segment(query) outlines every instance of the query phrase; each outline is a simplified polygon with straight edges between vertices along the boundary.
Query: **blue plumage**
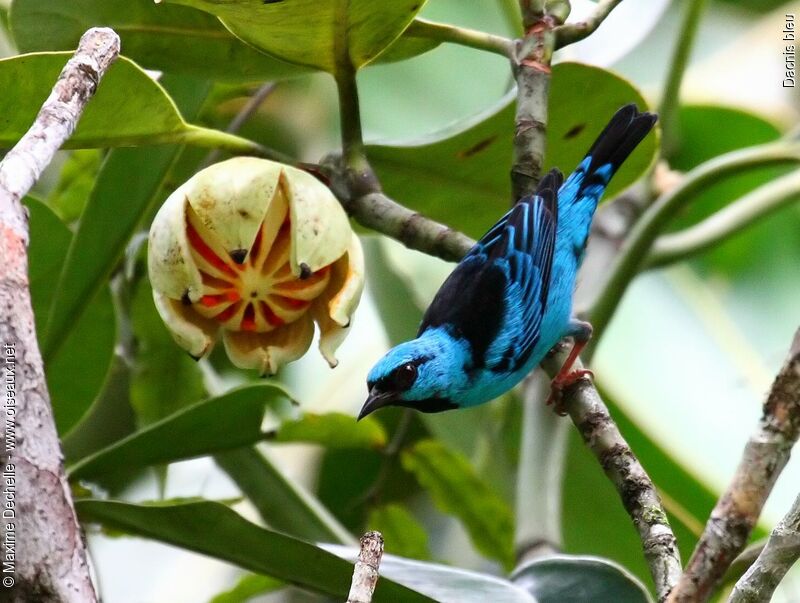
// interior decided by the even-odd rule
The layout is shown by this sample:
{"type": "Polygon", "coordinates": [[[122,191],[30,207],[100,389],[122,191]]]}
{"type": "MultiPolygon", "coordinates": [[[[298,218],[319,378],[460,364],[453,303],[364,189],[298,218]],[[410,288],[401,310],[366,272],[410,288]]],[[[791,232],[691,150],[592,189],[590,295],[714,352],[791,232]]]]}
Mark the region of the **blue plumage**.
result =
{"type": "Polygon", "coordinates": [[[569,372],[573,362],[591,334],[591,325],[571,318],[572,294],[596,206],[613,174],[654,125],[657,116],[639,112],[634,105],[627,105],[617,112],[589,150],[585,158],[564,183],[562,173],[554,168],[541,180],[535,194],[522,199],[476,243],[442,285],[423,318],[417,338],[394,347],[372,368],[367,379],[370,395],[358,418],[386,405],[408,406],[426,413],[482,404],[508,391],[530,372],[559,340],[570,335],[576,341],[572,352],[554,381],[554,387],[564,386],[577,374],[569,372]]]}

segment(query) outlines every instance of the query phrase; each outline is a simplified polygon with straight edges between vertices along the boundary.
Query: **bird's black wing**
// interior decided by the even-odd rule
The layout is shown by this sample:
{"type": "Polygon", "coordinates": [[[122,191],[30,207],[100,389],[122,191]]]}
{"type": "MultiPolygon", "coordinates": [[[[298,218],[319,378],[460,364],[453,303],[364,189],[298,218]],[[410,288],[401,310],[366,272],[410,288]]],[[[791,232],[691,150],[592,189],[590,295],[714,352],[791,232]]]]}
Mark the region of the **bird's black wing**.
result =
{"type": "Polygon", "coordinates": [[[430,328],[442,326],[449,328],[454,336],[464,338],[470,343],[475,367],[485,366],[500,371],[513,370],[525,363],[537,341],[548,294],[554,252],[557,221],[557,192],[564,178],[558,170],[552,170],[541,181],[535,194],[522,199],[480,239],[446,280],[423,317],[420,333],[430,328]]]}

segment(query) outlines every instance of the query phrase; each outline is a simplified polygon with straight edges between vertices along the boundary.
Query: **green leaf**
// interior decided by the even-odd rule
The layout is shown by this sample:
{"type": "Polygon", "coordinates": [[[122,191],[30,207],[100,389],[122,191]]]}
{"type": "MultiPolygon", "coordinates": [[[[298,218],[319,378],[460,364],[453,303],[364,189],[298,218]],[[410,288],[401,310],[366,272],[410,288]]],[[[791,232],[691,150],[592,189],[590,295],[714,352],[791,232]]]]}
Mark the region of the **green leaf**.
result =
{"type": "Polygon", "coordinates": [[[121,470],[177,461],[237,448],[253,443],[262,438],[261,425],[266,407],[287,401],[291,397],[280,387],[273,384],[260,384],[242,387],[221,396],[209,399],[181,410],[79,461],[69,468],[70,476],[74,478],[87,478],[121,470]]]}
{"type": "Polygon", "coordinates": [[[255,597],[273,592],[285,586],[283,582],[270,577],[256,574],[247,574],[242,577],[233,588],[212,598],[208,603],[245,603],[255,597]]]}
{"type": "MultiPolygon", "coordinates": [[[[270,576],[291,584],[342,600],[348,595],[353,568],[351,564],[318,547],[282,534],[264,529],[248,521],[224,505],[209,501],[155,506],[137,505],[113,501],[79,500],[76,504],[76,509],[83,521],[99,522],[108,527],[167,543],[233,563],[251,571],[270,576]]],[[[374,603],[431,603],[432,599],[383,577],[379,582],[373,599],[374,603]]]]}
{"type": "Polygon", "coordinates": [[[340,413],[331,413],[320,415],[308,413],[303,416],[298,420],[285,422],[278,428],[272,441],[281,443],[288,442],[305,442],[319,444],[328,448],[369,448],[378,449],[386,445],[387,435],[381,423],[374,419],[369,422],[369,418],[356,422],[353,416],[340,413]]]}
{"type": "Polygon", "coordinates": [[[50,0],[15,0],[11,12],[11,28],[20,52],[75,49],[81,35],[92,26],[105,26],[113,28],[120,36],[124,54],[146,68],[209,79],[243,81],[273,80],[305,72],[304,68],[284,62],[259,52],[234,36],[212,15],[182,6],[158,6],[151,0],[71,0],[67,2],[54,2],[50,0]]]}
{"type": "MultiPolygon", "coordinates": [[[[482,114],[420,140],[396,145],[374,144],[368,146],[367,153],[388,195],[400,199],[411,208],[477,238],[507,211],[511,195],[508,167],[512,152],[516,92],[511,92],[494,107],[482,114]]],[[[554,67],[551,87],[545,170],[555,166],[567,172],[576,167],[596,137],[616,110],[625,103],[634,102],[643,110],[647,105],[642,96],[629,82],[606,70],[576,63],[560,63],[554,67]]],[[[655,157],[658,137],[651,134],[638,147],[613,179],[606,195],[606,199],[621,191],[643,174],[655,157]]]]}
{"type": "Polygon", "coordinates": [[[371,0],[294,0],[290,2],[265,2],[261,0],[167,0],[167,2],[195,7],[216,15],[233,34],[255,47],[271,55],[290,62],[336,73],[351,66],[357,69],[373,60],[401,34],[423,5],[425,0],[395,0],[390,3],[382,3],[371,0]]]}
{"type": "Polygon", "coordinates": [[[64,163],[57,183],[48,196],[47,203],[65,223],[71,223],[78,219],[86,204],[103,160],[103,153],[98,149],[73,150],[64,163]]]}
{"type": "MultiPolygon", "coordinates": [[[[99,287],[85,301],[86,312],[77,320],[73,317],[73,330],[63,341],[58,353],[48,360],[46,374],[58,431],[62,435],[67,433],[87,411],[102,388],[111,364],[116,333],[116,323],[111,295],[108,287],[99,287]]],[[[38,332],[41,346],[43,321],[55,300],[53,284],[57,279],[72,237],[70,231],[46,205],[27,197],[26,202],[30,215],[29,276],[34,314],[39,327],[38,332]]]]}
{"type": "Polygon", "coordinates": [[[652,603],[653,600],[641,582],[623,567],[606,559],[598,557],[584,556],[555,555],[530,561],[516,570],[511,577],[512,581],[534,595],[539,603],[582,603],[590,601],[612,601],[616,603],[652,603]]]}
{"type": "MultiPolygon", "coordinates": [[[[46,361],[55,353],[85,307],[87,301],[104,283],[121,257],[130,238],[149,210],[180,150],[178,146],[160,146],[152,149],[115,149],[109,153],[101,169],[65,260],[44,333],[43,355],[46,361]]],[[[164,78],[177,101],[188,115],[195,115],[207,93],[208,86],[187,78],[164,78]]]]}
{"type": "MultiPolygon", "coordinates": [[[[151,144],[185,139],[194,128],[186,123],[163,88],[134,63],[125,57],[119,57],[104,76],[95,96],[87,106],[74,133],[65,144],[65,148],[75,148],[101,146],[123,146],[147,143],[151,144]]],[[[8,147],[16,143],[30,126],[72,53],[68,52],[26,54],[0,60],[0,86],[15,93],[0,95],[0,114],[5,117],[0,124],[0,145],[8,147]]]]}
{"type": "MultiPolygon", "coordinates": [[[[412,560],[388,554],[383,556],[380,569],[381,579],[387,578],[406,585],[433,598],[440,603],[537,603],[533,596],[523,589],[502,578],[487,574],[464,570],[437,564],[412,560]]],[[[359,550],[354,548],[322,544],[323,548],[351,561],[356,559],[359,550]]]]}
{"type": "Polygon", "coordinates": [[[415,475],[420,484],[428,490],[436,505],[443,511],[459,518],[466,528],[476,548],[488,557],[499,560],[507,567],[512,567],[514,559],[513,543],[514,523],[512,512],[506,503],[478,477],[466,458],[444,447],[440,442],[433,440],[423,440],[403,452],[401,459],[404,468],[415,475]]]}
{"type": "Polygon", "coordinates": [[[384,538],[386,551],[404,557],[422,560],[430,559],[431,555],[428,545],[428,536],[424,528],[406,508],[398,504],[389,504],[372,510],[367,523],[368,529],[380,532],[384,538]]]}
{"type": "Polygon", "coordinates": [[[309,540],[346,543],[353,542],[353,537],[338,522],[324,506],[301,486],[282,473],[261,451],[254,447],[248,447],[215,455],[215,460],[222,470],[226,472],[255,507],[265,522],[277,530],[309,540]]]}

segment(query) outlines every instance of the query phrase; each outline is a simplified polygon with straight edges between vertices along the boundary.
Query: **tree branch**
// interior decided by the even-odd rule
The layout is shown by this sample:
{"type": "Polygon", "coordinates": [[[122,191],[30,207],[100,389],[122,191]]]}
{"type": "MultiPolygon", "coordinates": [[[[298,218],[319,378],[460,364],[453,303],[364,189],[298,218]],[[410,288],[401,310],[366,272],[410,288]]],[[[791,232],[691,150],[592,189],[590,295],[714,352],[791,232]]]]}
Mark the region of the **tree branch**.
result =
{"type": "Polygon", "coordinates": [[[760,187],[731,203],[701,222],[676,233],[663,235],[656,240],[646,261],[646,268],[659,267],[686,259],[714,246],[750,226],[760,219],[776,211],[794,201],[800,196],[800,169],[760,187]]]}
{"type": "MultiPolygon", "coordinates": [[[[599,461],[604,471],[615,487],[641,539],[644,555],[654,582],[658,599],[663,600],[680,577],[681,565],[677,543],[655,486],[619,430],[594,385],[588,379],[581,379],[564,391],[564,407],[587,445],[599,461]]],[[[566,352],[562,350],[542,363],[543,368],[551,375],[555,374],[563,362],[566,352]]],[[[575,368],[583,367],[578,360],[575,368]]]]}
{"type": "Polygon", "coordinates": [[[15,518],[1,522],[4,544],[17,542],[15,574],[2,585],[13,587],[10,601],[70,602],[96,601],[96,594],[90,578],[81,530],[75,515],[69,487],[63,470],[62,457],[35,332],[28,278],[27,244],[29,235],[27,219],[21,200],[53,158],[55,153],[74,130],[85,105],[94,94],[104,73],[119,53],[119,38],[111,29],[93,28],[84,34],[74,55],[67,63],[30,129],[0,163],[0,289],[0,305],[3,309],[0,325],[0,335],[5,363],[4,428],[0,436],[4,477],[1,483],[3,501],[14,503],[15,518]]]}
{"type": "Polygon", "coordinates": [[[682,577],[668,599],[672,603],[686,603],[706,600],[733,560],[744,548],[766,500],[788,459],[793,446],[800,436],[800,328],[795,334],[786,362],[776,377],[763,408],[763,413],[757,429],[746,445],[739,465],[727,490],[717,503],[682,577]]]}
{"type": "Polygon", "coordinates": [[[379,577],[379,569],[384,547],[383,535],[376,531],[371,531],[364,534],[360,540],[360,551],[355,566],[347,603],[371,603],[373,594],[379,577]]]}
{"type": "Polygon", "coordinates": [[[556,37],[555,48],[559,49],[588,37],[598,28],[610,13],[622,0],[600,0],[594,13],[586,20],[557,27],[554,32],[556,37]]]}
{"type": "Polygon", "coordinates": [[[411,23],[404,34],[411,37],[432,39],[444,42],[449,42],[469,47],[494,53],[508,58],[512,57],[513,45],[511,40],[504,37],[466,28],[436,22],[416,17],[411,23]]]}
{"type": "Polygon", "coordinates": [[[512,62],[517,86],[517,98],[513,147],[513,161],[511,170],[512,192],[512,202],[534,192],[540,178],[545,151],[547,115],[551,70],[550,65],[555,42],[553,28],[558,24],[553,16],[546,14],[535,15],[533,2],[521,2],[526,36],[516,43],[515,55],[512,62]]]}
{"type": "Polygon", "coordinates": [[[394,238],[408,247],[445,260],[455,262],[459,261],[474,244],[474,240],[462,233],[425,217],[397,203],[380,192],[373,192],[351,201],[343,201],[344,209],[362,225],[394,238]]]}
{"type": "Polygon", "coordinates": [[[779,523],[772,532],[764,548],[754,563],[737,583],[730,598],[728,603],[755,603],[771,599],[775,589],[792,566],[800,557],[800,494],[788,513],[779,523]]]}

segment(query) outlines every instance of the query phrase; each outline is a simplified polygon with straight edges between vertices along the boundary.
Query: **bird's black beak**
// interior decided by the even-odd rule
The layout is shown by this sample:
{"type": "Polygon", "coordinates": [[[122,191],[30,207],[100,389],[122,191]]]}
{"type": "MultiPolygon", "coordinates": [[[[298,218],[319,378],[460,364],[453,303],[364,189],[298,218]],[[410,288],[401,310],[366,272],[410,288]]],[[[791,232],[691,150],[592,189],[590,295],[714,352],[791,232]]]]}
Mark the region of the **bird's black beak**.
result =
{"type": "Polygon", "coordinates": [[[368,397],[358,415],[357,420],[360,420],[375,411],[386,406],[390,406],[397,401],[397,395],[391,392],[381,392],[373,387],[370,392],[368,397]]]}

